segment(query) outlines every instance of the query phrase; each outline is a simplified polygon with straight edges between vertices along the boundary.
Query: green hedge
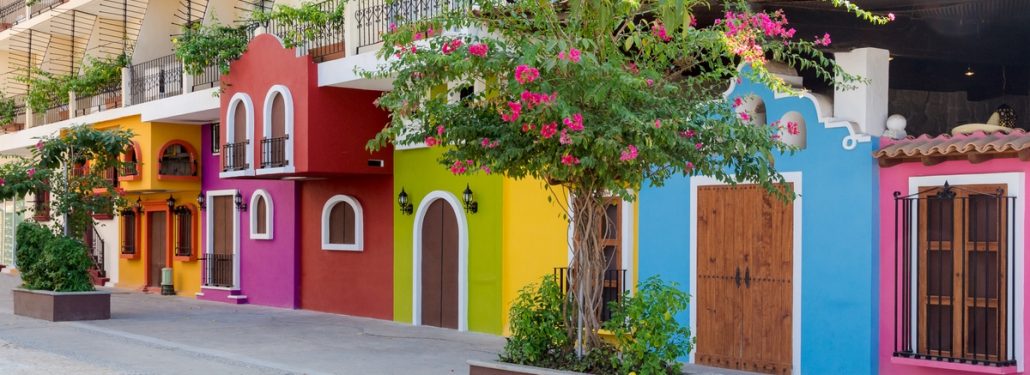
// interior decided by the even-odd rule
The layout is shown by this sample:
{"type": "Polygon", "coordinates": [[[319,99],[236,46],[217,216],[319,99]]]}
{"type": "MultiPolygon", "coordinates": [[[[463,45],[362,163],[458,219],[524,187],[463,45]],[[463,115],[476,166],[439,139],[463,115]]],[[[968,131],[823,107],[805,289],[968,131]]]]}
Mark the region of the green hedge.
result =
{"type": "Polygon", "coordinates": [[[25,222],[18,225],[16,235],[17,253],[17,263],[23,283],[22,287],[27,289],[66,292],[95,290],[88,274],[92,263],[84,244],[79,240],[55,235],[50,229],[37,223],[25,222]]]}

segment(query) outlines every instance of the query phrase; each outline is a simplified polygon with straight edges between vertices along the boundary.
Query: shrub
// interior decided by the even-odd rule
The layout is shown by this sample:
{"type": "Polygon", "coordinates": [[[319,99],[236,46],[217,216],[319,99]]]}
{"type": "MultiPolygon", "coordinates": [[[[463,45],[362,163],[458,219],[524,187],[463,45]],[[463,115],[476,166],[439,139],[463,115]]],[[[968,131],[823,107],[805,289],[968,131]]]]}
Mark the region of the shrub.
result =
{"type": "Polygon", "coordinates": [[[22,286],[27,289],[46,290],[64,292],[94,290],[89,275],[89,269],[92,263],[85,246],[78,240],[65,237],[58,237],[49,229],[37,223],[24,222],[19,225],[17,231],[17,261],[23,282],[22,286]]]}
{"type": "Polygon", "coordinates": [[[612,317],[605,325],[615,336],[619,344],[618,348],[620,355],[612,358],[612,365],[616,367],[619,373],[659,374],[664,373],[679,374],[681,365],[678,359],[687,355],[692,349],[694,342],[690,335],[689,328],[683,326],[675,319],[676,315],[687,307],[689,296],[678,288],[676,283],[665,283],[657,277],[651,277],[640,283],[635,294],[626,298],[621,304],[612,303],[612,317]]]}

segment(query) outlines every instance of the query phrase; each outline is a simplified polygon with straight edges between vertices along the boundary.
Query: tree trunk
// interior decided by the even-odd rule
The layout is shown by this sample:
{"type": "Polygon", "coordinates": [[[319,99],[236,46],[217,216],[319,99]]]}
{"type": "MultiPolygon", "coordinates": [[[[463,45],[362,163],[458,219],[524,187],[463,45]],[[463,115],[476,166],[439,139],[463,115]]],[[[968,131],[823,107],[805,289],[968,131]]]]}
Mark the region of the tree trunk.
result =
{"type": "Polygon", "coordinates": [[[599,189],[582,188],[572,190],[572,216],[569,221],[573,228],[572,245],[572,259],[569,272],[569,293],[573,296],[569,300],[576,314],[566,314],[569,335],[577,344],[580,355],[602,344],[596,331],[601,327],[600,314],[602,303],[603,278],[605,267],[603,249],[601,245],[604,217],[604,196],[599,189]]]}

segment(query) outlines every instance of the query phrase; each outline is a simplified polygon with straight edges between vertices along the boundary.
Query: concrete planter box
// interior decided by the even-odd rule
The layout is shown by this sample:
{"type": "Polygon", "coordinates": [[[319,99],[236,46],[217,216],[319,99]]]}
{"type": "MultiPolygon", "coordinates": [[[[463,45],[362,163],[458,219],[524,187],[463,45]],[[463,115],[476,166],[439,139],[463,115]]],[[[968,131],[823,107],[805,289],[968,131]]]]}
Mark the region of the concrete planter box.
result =
{"type": "Polygon", "coordinates": [[[103,320],[110,319],[110,292],[102,291],[80,292],[60,292],[29,290],[16,287],[13,291],[14,313],[17,315],[52,321],[103,320]]]}
{"type": "Polygon", "coordinates": [[[558,370],[549,369],[537,367],[490,361],[467,360],[470,369],[469,375],[583,375],[583,373],[558,370]]]}

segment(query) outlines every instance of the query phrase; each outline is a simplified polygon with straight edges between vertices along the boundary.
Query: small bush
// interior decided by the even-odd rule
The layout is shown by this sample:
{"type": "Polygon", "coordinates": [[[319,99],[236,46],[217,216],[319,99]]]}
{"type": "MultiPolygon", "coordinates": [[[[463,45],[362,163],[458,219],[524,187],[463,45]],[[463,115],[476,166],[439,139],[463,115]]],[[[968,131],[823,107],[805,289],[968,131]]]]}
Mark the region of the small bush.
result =
{"type": "Polygon", "coordinates": [[[89,269],[92,265],[92,261],[89,256],[86,248],[80,241],[65,237],[58,237],[49,229],[36,223],[25,222],[19,225],[17,232],[17,260],[24,288],[29,289],[64,292],[79,291],[89,291],[94,289],[89,276],[89,269]]]}
{"type": "Polygon", "coordinates": [[[694,342],[690,335],[689,328],[682,326],[674,317],[686,308],[690,298],[686,293],[678,289],[675,283],[666,284],[656,277],[651,277],[639,284],[638,289],[633,296],[629,296],[620,304],[613,304],[613,313],[611,319],[605,323],[605,328],[613,332],[619,344],[619,357],[612,357],[612,365],[616,367],[619,373],[658,374],[680,374],[681,363],[677,359],[687,355],[692,349],[694,342]]]}

